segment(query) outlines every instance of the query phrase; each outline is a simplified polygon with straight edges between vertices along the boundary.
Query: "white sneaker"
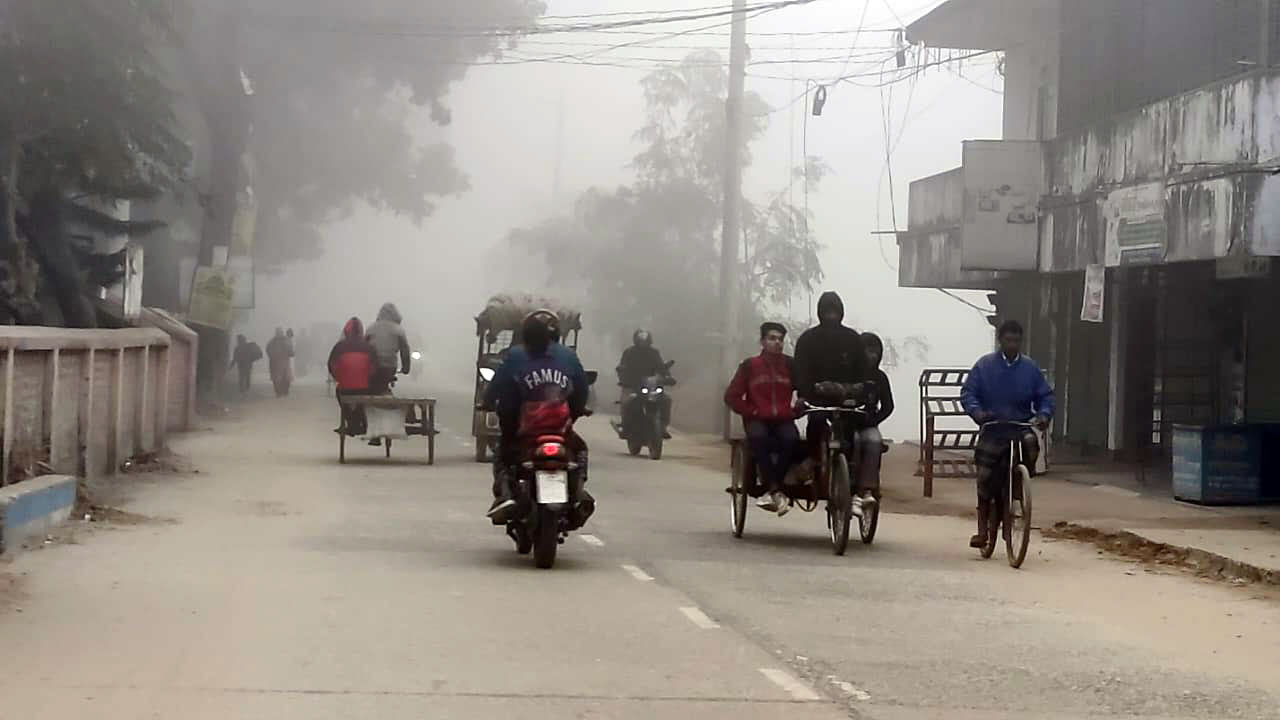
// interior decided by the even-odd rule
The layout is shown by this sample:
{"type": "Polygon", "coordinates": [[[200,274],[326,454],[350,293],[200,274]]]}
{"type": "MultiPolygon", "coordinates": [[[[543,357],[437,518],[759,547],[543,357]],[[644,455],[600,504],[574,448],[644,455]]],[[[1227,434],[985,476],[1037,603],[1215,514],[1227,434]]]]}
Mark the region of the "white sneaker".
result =
{"type": "Polygon", "coordinates": [[[758,508],[770,512],[777,512],[778,508],[775,497],[767,494],[758,499],[756,504],[758,508]]]}

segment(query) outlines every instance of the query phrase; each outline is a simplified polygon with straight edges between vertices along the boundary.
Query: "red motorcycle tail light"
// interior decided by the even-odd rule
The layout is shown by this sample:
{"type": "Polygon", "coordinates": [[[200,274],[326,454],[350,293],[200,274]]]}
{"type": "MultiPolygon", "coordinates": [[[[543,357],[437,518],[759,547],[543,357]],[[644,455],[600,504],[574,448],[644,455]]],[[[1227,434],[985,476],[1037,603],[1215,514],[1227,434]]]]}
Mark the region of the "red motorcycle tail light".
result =
{"type": "Polygon", "coordinates": [[[564,446],[553,443],[544,443],[538,447],[536,454],[540,457],[545,458],[557,458],[562,457],[565,453],[564,446]]]}

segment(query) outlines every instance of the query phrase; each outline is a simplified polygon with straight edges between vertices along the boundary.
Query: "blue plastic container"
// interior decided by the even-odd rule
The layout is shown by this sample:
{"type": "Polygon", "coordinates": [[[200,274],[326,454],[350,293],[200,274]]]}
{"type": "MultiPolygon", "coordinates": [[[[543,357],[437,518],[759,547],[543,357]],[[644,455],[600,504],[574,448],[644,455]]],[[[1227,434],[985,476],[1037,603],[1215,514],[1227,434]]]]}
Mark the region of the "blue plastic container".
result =
{"type": "Polygon", "coordinates": [[[1266,501],[1263,490],[1263,454],[1266,429],[1261,425],[1195,426],[1176,425],[1173,429],[1173,491],[1176,499],[1196,503],[1214,505],[1248,505],[1266,501]]]}

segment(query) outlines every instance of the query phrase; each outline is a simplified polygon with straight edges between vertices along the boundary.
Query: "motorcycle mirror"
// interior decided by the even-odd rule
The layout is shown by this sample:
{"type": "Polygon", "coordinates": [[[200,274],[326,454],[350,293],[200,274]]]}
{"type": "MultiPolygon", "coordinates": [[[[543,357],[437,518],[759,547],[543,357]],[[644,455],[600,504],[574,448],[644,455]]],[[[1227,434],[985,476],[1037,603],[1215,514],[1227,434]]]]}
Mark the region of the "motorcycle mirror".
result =
{"type": "Polygon", "coordinates": [[[594,385],[598,378],[598,371],[593,370],[589,370],[585,372],[588,385],[594,385]]]}

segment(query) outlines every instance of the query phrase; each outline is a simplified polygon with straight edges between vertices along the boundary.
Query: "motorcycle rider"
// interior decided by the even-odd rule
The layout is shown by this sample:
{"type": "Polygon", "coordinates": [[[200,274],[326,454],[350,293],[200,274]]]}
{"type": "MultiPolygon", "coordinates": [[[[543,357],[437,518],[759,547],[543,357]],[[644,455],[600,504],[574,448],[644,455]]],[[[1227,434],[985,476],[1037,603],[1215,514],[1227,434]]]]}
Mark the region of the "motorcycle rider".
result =
{"type": "Polygon", "coordinates": [[[783,482],[799,445],[799,438],[793,409],[792,358],[782,352],[787,328],[779,323],[766,321],[760,328],[762,353],[742,362],[725,392],[725,402],[742,418],[748,442],[765,487],[766,494],[757,501],[758,507],[782,516],[789,510],[790,503],[782,491],[783,482]]]}
{"type": "Polygon", "coordinates": [[[377,365],[371,389],[371,394],[389,394],[397,372],[397,360],[400,374],[408,375],[411,367],[411,351],[405,330],[402,326],[402,317],[396,306],[388,301],[380,309],[375,322],[368,327],[367,338],[376,351],[377,365]]]}
{"type": "MultiPolygon", "coordinates": [[[[586,414],[589,391],[587,376],[575,352],[559,342],[559,322],[555,312],[539,310],[527,315],[521,326],[522,344],[511,349],[485,392],[483,408],[496,409],[499,418],[500,440],[494,464],[493,503],[487,514],[495,524],[505,524],[515,503],[510,484],[510,470],[518,460],[522,413],[526,403],[567,401],[571,422],[586,414]]],[[[570,427],[565,433],[566,443],[577,457],[585,483],[588,446],[570,427]]],[[[593,502],[584,488],[578,504],[588,508],[593,507],[593,502]]]]}
{"type": "MultiPolygon", "coordinates": [[[[843,302],[837,293],[829,291],[821,294],[817,307],[819,324],[805,332],[797,341],[794,364],[796,390],[801,399],[818,406],[837,404],[851,397],[862,399],[875,392],[866,349],[859,332],[843,324],[845,312],[843,302]]],[[[875,502],[873,492],[879,485],[879,462],[856,463],[856,501],[863,506],[875,502]]],[[[849,439],[849,446],[859,458],[878,457],[881,450],[881,441],[873,428],[850,426],[854,436],[849,439]]],[[[806,436],[812,446],[818,442],[822,419],[811,415],[806,436]]]]}
{"type": "MultiPolygon", "coordinates": [[[[647,330],[637,329],[633,335],[633,345],[623,352],[617,370],[620,386],[628,393],[628,397],[634,400],[637,390],[647,378],[655,376],[669,377],[668,369],[658,349],[654,346],[652,336],[647,330]]],[[[672,438],[667,429],[670,424],[672,405],[671,398],[664,393],[659,400],[660,415],[665,439],[672,438]]],[[[627,417],[625,406],[621,417],[627,417]]]]}
{"type": "MultiPolygon", "coordinates": [[[[961,390],[961,404],[966,413],[980,425],[989,422],[1032,423],[1042,430],[1047,427],[1055,412],[1055,395],[1036,362],[1021,353],[1024,332],[1020,322],[1009,320],[1002,324],[997,334],[1000,349],[979,359],[970,372],[961,390]]],[[[969,547],[982,548],[987,536],[990,505],[996,498],[999,479],[997,470],[1003,462],[1012,440],[1020,437],[1024,460],[1028,470],[1034,473],[1040,449],[1037,435],[1029,429],[1009,426],[983,429],[974,452],[977,467],[978,533],[971,538],[969,547]]]]}

